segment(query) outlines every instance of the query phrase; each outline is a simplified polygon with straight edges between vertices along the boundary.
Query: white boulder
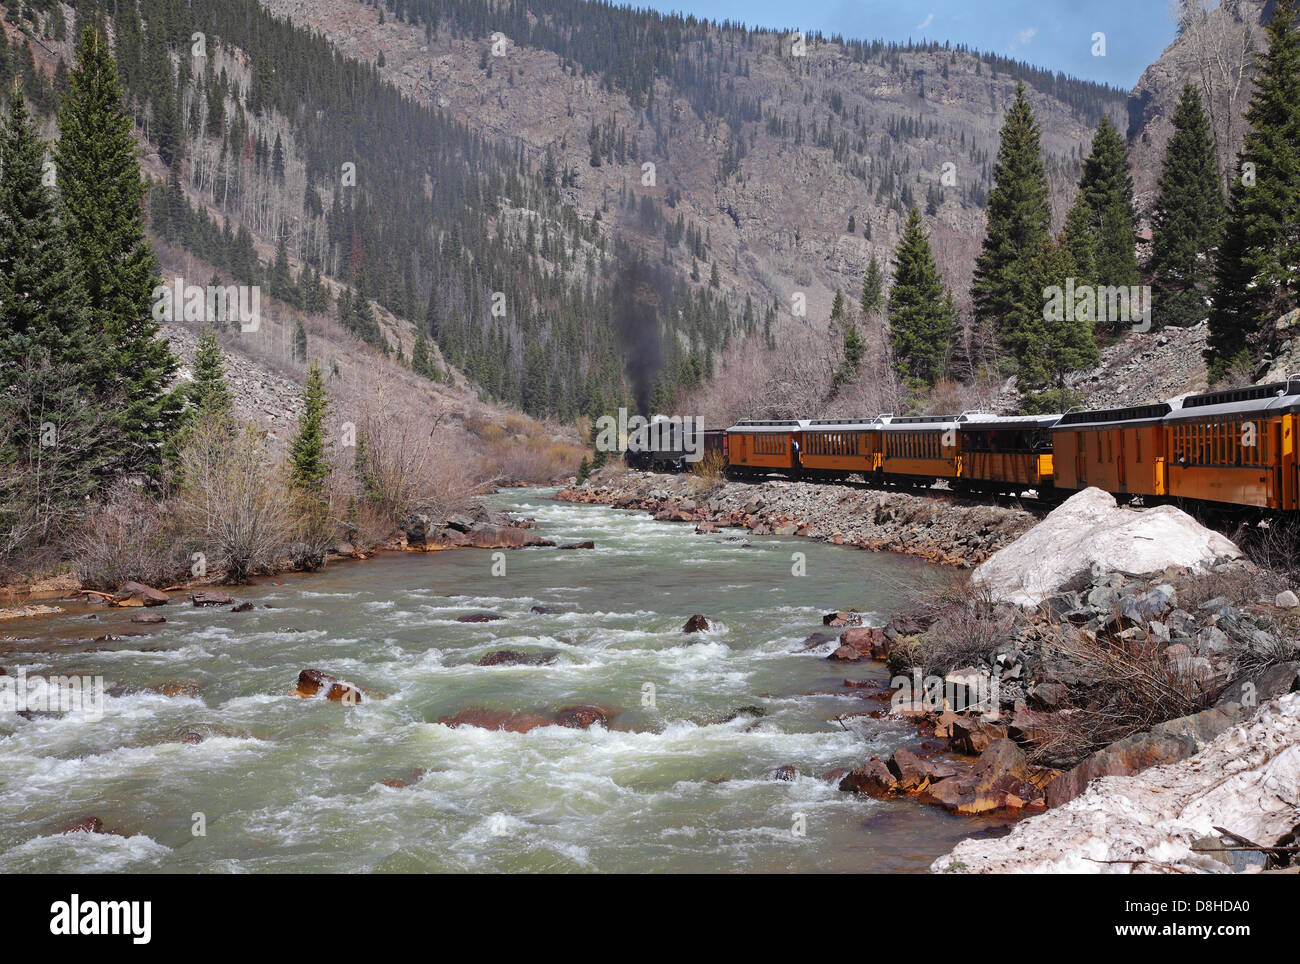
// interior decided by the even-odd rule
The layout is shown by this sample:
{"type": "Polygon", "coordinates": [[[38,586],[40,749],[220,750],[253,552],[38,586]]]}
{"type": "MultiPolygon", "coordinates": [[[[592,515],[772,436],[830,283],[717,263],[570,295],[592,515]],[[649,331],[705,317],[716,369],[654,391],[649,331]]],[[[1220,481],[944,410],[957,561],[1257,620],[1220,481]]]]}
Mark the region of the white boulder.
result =
{"type": "Polygon", "coordinates": [[[933,872],[988,872],[1129,873],[1181,871],[1225,872],[1225,864],[1201,852],[1204,839],[1218,836],[1216,826],[1266,846],[1277,842],[1297,824],[1296,800],[1300,800],[1300,693],[1291,693],[1263,704],[1258,714],[1219,735],[1191,759],[1147,769],[1135,775],[1095,778],[1083,794],[1055,809],[1022,821],[1002,839],[966,839],[932,865],[933,872]]]}
{"type": "Polygon", "coordinates": [[[1103,571],[1139,575],[1159,572],[1171,566],[1204,568],[1218,557],[1239,557],[1243,554],[1229,539],[1199,524],[1191,516],[1169,505],[1140,510],[1121,508],[1110,494],[1093,487],[1075,494],[1017,540],[991,556],[972,573],[971,584],[987,588],[995,599],[1033,608],[1079,576],[1103,571]]]}

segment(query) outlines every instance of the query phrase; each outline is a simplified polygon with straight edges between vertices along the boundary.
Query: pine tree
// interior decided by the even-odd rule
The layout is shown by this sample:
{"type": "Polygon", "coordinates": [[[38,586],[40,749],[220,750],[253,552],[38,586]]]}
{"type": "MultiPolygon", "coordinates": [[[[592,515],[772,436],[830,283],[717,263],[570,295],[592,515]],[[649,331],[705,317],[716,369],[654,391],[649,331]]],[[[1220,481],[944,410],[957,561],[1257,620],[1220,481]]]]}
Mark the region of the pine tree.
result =
{"type": "Polygon", "coordinates": [[[233,397],[225,376],[223,353],[214,331],[205,325],[195,353],[191,383],[187,392],[195,417],[207,420],[230,420],[233,409],[233,397]]]}
{"type": "Polygon", "coordinates": [[[297,319],[295,327],[293,346],[293,354],[295,361],[302,362],[306,361],[308,348],[307,333],[301,319],[297,319]]]}
{"type": "Polygon", "coordinates": [[[64,517],[82,508],[94,485],[95,472],[102,467],[103,416],[90,393],[91,373],[87,354],[88,316],[79,264],[69,254],[66,236],[57,221],[54,201],[42,180],[45,146],[38,136],[21,90],[15,85],[0,136],[0,387],[0,553],[48,538],[64,517]]]}
{"type": "Polygon", "coordinates": [[[434,373],[432,369],[428,339],[423,329],[418,329],[416,339],[412,350],[411,369],[424,377],[432,377],[434,373]]]}
{"type": "Polygon", "coordinates": [[[42,179],[46,145],[38,135],[20,88],[16,84],[11,94],[8,117],[0,134],[0,253],[0,374],[36,356],[46,357],[53,365],[73,365],[80,378],[89,378],[90,372],[85,370],[89,320],[80,264],[69,254],[68,239],[57,220],[55,203],[42,179]]]}
{"type": "Polygon", "coordinates": [[[92,26],[82,32],[67,94],[58,114],[60,139],[54,153],[61,203],[60,215],[71,249],[83,269],[98,378],[94,387],[98,404],[113,411],[115,426],[108,440],[107,467],[115,474],[143,473],[155,477],[160,473],[164,444],[180,413],[180,394],[167,388],[178,364],[152,315],[153,293],[158,283],[156,262],[144,234],[142,203],[146,189],[140,173],[132,122],[124,104],[113,60],[103,35],[92,26]]]}
{"type": "Polygon", "coordinates": [[[324,418],[330,404],[318,363],[314,359],[310,364],[303,396],[304,409],[299,418],[297,432],[290,445],[291,481],[294,487],[304,494],[317,498],[321,497],[330,469],[327,457],[328,444],[325,435],[324,418]]]}
{"type": "Polygon", "coordinates": [[[864,277],[860,301],[860,306],[864,319],[869,319],[882,309],[884,301],[884,291],[885,277],[879,261],[874,252],[873,253],[864,277]]]}
{"type": "Polygon", "coordinates": [[[1300,305],[1300,155],[1300,30],[1294,0],[1278,0],[1272,20],[1267,24],[1268,51],[1259,63],[1251,103],[1245,115],[1250,128],[1246,134],[1240,171],[1231,188],[1228,222],[1216,261],[1214,290],[1206,355],[1213,380],[1237,366],[1250,366],[1255,353],[1272,349],[1275,319],[1300,305]]]}
{"type": "Polygon", "coordinates": [[[1132,180],[1129,171],[1124,141],[1107,115],[1103,116],[1093,140],[1090,155],[1085,161],[1079,187],[1079,201],[1088,211],[1088,224],[1094,240],[1093,279],[1101,286],[1128,286],[1138,284],[1139,278],[1135,247],[1136,238],[1132,180]]]}
{"type": "Polygon", "coordinates": [[[1063,231],[1063,240],[1069,248],[1073,257],[1076,271],[1075,280],[1076,285],[1097,285],[1096,257],[1097,253],[1097,241],[1092,230],[1090,209],[1082,192],[1078,192],[1074,203],[1068,211],[1063,231]]]}
{"type": "Polygon", "coordinates": [[[1068,305],[1064,298],[1068,278],[1078,278],[1078,266],[1063,232],[1057,239],[1044,242],[1034,260],[1031,278],[1025,287],[1018,307],[1021,317],[1019,328],[1025,335],[1016,347],[1019,386],[1022,391],[1022,408],[1028,412],[1065,410],[1076,400],[1066,385],[1066,376],[1076,371],[1094,367],[1100,362],[1091,313],[1077,305],[1068,305]],[[1050,290],[1059,293],[1058,299],[1049,297],[1050,290]]]}
{"type": "Polygon", "coordinates": [[[913,204],[895,255],[895,267],[888,312],[891,345],[895,355],[895,366],[901,374],[931,386],[943,376],[957,332],[957,318],[951,294],[944,285],[937,269],[919,210],[913,204]]]}
{"type": "Polygon", "coordinates": [[[995,184],[988,197],[988,229],[981,253],[977,260],[972,288],[976,321],[991,323],[1005,346],[1017,340],[1019,335],[1008,327],[1016,316],[1014,309],[1041,245],[1050,232],[1051,215],[1046,173],[1041,156],[1040,131],[1027,98],[1025,86],[1021,82],[1002,129],[997,160],[993,174],[995,184]]]}
{"type": "Polygon", "coordinates": [[[1195,86],[1186,84],[1173,117],[1173,134],[1167,146],[1152,222],[1153,321],[1156,327],[1172,326],[1185,327],[1204,319],[1212,283],[1213,254],[1219,242],[1225,216],[1225,204],[1210,124],[1195,86]]]}

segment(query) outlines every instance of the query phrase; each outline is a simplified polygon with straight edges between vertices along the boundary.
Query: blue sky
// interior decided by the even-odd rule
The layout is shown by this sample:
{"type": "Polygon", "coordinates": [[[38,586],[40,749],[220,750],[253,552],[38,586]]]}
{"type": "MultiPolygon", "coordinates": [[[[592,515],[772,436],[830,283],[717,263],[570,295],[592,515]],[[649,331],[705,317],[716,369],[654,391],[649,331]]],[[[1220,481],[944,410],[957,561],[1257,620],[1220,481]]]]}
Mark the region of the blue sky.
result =
{"type": "Polygon", "coordinates": [[[638,0],[632,4],[669,12],[681,12],[716,20],[732,19],[754,26],[814,30],[859,39],[951,41],[1126,89],[1133,86],[1146,66],[1158,57],[1174,35],[1165,0],[891,0],[803,0],[799,3],[753,0],[638,0]],[[1106,34],[1106,56],[1093,56],[1093,33],[1106,34]]]}

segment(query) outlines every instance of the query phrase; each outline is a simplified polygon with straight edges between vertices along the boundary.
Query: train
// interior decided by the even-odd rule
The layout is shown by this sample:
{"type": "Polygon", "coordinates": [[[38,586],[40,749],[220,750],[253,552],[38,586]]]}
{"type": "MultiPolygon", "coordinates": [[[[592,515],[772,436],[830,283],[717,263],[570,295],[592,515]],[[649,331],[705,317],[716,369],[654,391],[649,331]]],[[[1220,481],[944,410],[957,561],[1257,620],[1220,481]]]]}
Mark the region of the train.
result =
{"type": "Polygon", "coordinates": [[[1002,416],[973,410],[950,416],[892,416],[741,421],[726,429],[693,429],[704,436],[668,436],[662,451],[633,453],[628,464],[682,471],[700,458],[712,455],[721,461],[729,478],[755,480],[775,476],[804,481],[841,481],[857,476],[871,486],[928,487],[943,481],[952,491],[1060,500],[1084,488],[1097,487],[1126,500],[1214,503],[1283,512],[1300,512],[1300,377],[1298,373],[1281,382],[1190,395],[1173,401],[1104,409],[1076,409],[1052,415],[1002,416]]]}

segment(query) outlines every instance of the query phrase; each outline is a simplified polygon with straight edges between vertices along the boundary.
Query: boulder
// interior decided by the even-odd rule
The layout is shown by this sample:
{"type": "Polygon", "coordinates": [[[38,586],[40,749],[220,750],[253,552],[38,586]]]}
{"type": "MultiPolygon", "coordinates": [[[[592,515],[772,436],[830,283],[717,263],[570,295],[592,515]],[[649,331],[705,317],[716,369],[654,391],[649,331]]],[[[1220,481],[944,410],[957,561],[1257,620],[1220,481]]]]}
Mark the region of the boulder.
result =
{"type": "Polygon", "coordinates": [[[1092,780],[1105,776],[1130,776],[1150,767],[1182,760],[1196,754],[1204,743],[1211,741],[1236,723],[1245,715],[1241,706],[1235,703],[1225,703],[1202,712],[1159,724],[1148,731],[1133,734],[1091,754],[1073,768],[1054,779],[1047,787],[1047,801],[1050,807],[1057,807],[1080,795],[1092,780]]]}
{"type": "Polygon", "coordinates": [[[687,634],[701,632],[709,630],[712,627],[709,621],[705,616],[698,614],[693,614],[687,621],[682,628],[682,632],[687,634]]]}
{"type": "Polygon", "coordinates": [[[477,665],[485,667],[507,665],[549,665],[556,660],[557,654],[553,652],[531,654],[512,650],[497,650],[485,654],[477,661],[477,665]]]}
{"type": "Polygon", "coordinates": [[[863,614],[855,610],[831,612],[823,616],[823,624],[828,627],[839,628],[853,626],[858,626],[862,625],[863,614]]]}
{"type": "Polygon", "coordinates": [[[562,545],[558,547],[563,550],[587,550],[595,548],[594,541],[586,540],[562,545]]]}
{"type": "Polygon", "coordinates": [[[471,614],[466,614],[456,617],[456,622],[467,623],[483,623],[503,620],[507,618],[499,614],[491,613],[475,613],[471,614]]]}
{"type": "Polygon", "coordinates": [[[212,590],[190,593],[189,598],[195,607],[204,607],[234,604],[234,598],[223,592],[212,590]]]}
{"type": "Polygon", "coordinates": [[[554,547],[555,543],[539,536],[534,532],[518,526],[499,526],[487,524],[476,524],[469,534],[469,545],[475,548],[484,548],[495,549],[500,548],[517,549],[531,547],[554,547]]]}
{"type": "Polygon", "coordinates": [[[560,610],[555,609],[541,605],[535,605],[530,608],[530,613],[547,615],[560,613],[560,610]]]}
{"type": "Polygon", "coordinates": [[[1277,594],[1274,604],[1277,608],[1286,609],[1291,609],[1300,607],[1300,599],[1294,591],[1288,589],[1277,594]]]}
{"type": "Polygon", "coordinates": [[[558,725],[571,728],[588,729],[596,724],[607,728],[612,713],[600,707],[589,705],[576,705],[562,708],[556,712],[556,721],[558,725]]]}
{"type": "Polygon", "coordinates": [[[476,707],[465,709],[451,716],[440,717],[436,722],[451,727],[471,726],[484,729],[520,733],[526,733],[535,728],[554,725],[555,721],[548,717],[537,713],[494,710],[476,707]]]}
{"type": "Polygon", "coordinates": [[[1072,496],[1021,537],[984,561],[972,574],[971,584],[988,589],[994,599],[1033,608],[1080,578],[1096,572],[1118,572],[1136,575],[1160,572],[1174,565],[1203,572],[1218,560],[1240,558],[1241,552],[1229,539],[1201,525],[1181,510],[1165,505],[1142,510],[1120,508],[1112,495],[1091,487],[1072,496]]]}
{"type": "Polygon", "coordinates": [[[904,792],[913,792],[921,789],[930,781],[931,775],[929,766],[909,750],[902,748],[895,751],[887,765],[890,771],[897,779],[898,789],[904,792]]]}
{"type": "Polygon", "coordinates": [[[898,781],[885,763],[879,760],[873,760],[866,765],[856,768],[843,777],[839,785],[839,790],[861,793],[878,798],[893,794],[898,788],[898,781]]]}
{"type": "Polygon", "coordinates": [[[851,647],[864,657],[880,660],[888,659],[889,649],[889,642],[883,630],[877,627],[855,626],[844,629],[840,636],[841,646],[851,647]]]}
{"type": "Polygon", "coordinates": [[[290,694],[305,699],[317,697],[324,688],[326,700],[340,702],[350,706],[358,704],[363,701],[363,694],[357,686],[316,669],[304,669],[299,675],[296,688],[290,694]]]}
{"type": "Polygon", "coordinates": [[[429,516],[422,513],[414,512],[398,525],[406,537],[408,544],[415,545],[425,544],[433,530],[433,523],[429,516]]]}
{"type": "Polygon", "coordinates": [[[125,607],[137,607],[141,606],[150,607],[164,605],[170,601],[167,594],[137,582],[128,581],[109,599],[114,606],[125,607]]]}
{"type": "Polygon", "coordinates": [[[972,755],[978,755],[984,753],[994,741],[1007,738],[1007,730],[1004,726],[984,720],[978,717],[958,717],[950,723],[949,731],[950,739],[949,746],[952,751],[972,755]]]}
{"type": "Polygon", "coordinates": [[[137,614],[132,616],[130,622],[140,624],[160,624],[166,622],[166,618],[159,614],[143,614],[137,614]]]}
{"type": "Polygon", "coordinates": [[[252,602],[245,602],[241,604],[233,606],[230,611],[236,613],[250,612],[255,608],[252,602]]]}
{"type": "Polygon", "coordinates": [[[857,662],[863,658],[862,653],[854,647],[846,645],[841,645],[826,657],[830,660],[840,662],[857,662]]]}
{"type": "Polygon", "coordinates": [[[772,779],[785,782],[796,782],[800,775],[798,769],[793,765],[783,765],[776,768],[772,773],[772,779]]]}

